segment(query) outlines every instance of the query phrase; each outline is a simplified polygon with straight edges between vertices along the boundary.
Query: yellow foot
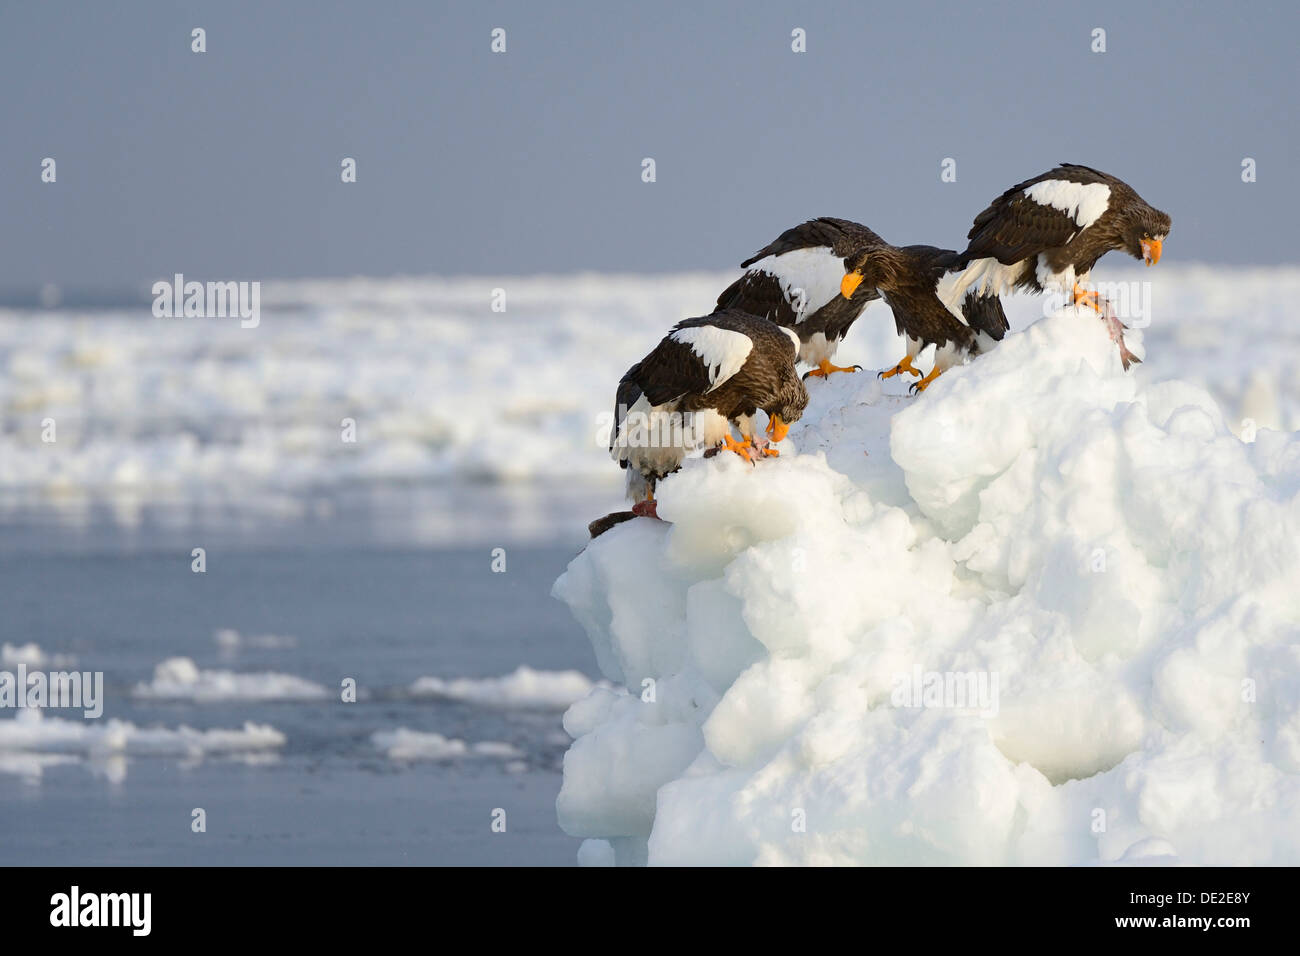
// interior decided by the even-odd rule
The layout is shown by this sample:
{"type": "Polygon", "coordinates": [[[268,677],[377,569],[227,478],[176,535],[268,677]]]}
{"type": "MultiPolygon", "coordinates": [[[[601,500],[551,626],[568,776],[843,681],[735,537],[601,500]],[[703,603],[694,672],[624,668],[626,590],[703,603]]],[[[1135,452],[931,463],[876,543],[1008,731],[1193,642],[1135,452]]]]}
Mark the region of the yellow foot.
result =
{"type": "Polygon", "coordinates": [[[1100,303],[1102,301],[1099,293],[1095,291],[1084,290],[1075,284],[1073,295],[1075,305],[1084,304],[1101,314],[1105,313],[1100,303]]]}
{"type": "Polygon", "coordinates": [[[811,376],[825,378],[836,372],[851,372],[860,370],[861,366],[842,367],[831,364],[829,360],[823,360],[818,367],[811,370],[802,377],[806,378],[811,376]]]}
{"type": "Polygon", "coordinates": [[[724,438],[722,445],[724,449],[732,451],[748,462],[753,463],[751,455],[751,445],[747,443],[736,442],[729,433],[724,438]]]}
{"type": "Polygon", "coordinates": [[[912,365],[912,356],[908,355],[893,368],[887,371],[878,372],[878,378],[885,379],[905,372],[910,373],[918,377],[922,375],[921,371],[912,365]]]}
{"type": "Polygon", "coordinates": [[[910,389],[914,394],[925,390],[931,382],[933,382],[941,373],[940,369],[936,365],[928,375],[916,382],[910,385],[910,389]]]}

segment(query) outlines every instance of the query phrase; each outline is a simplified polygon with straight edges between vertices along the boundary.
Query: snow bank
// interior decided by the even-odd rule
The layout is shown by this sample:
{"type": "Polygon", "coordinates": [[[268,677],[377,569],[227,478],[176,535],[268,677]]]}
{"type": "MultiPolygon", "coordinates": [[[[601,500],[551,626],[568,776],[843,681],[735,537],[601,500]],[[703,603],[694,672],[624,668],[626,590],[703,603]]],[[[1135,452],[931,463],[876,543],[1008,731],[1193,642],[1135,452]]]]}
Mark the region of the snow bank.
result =
{"type": "Polygon", "coordinates": [[[259,673],[238,673],[221,670],[200,670],[190,658],[179,657],[166,660],[155,667],[153,679],[149,682],[138,683],[131,692],[134,697],[148,699],[188,700],[203,703],[233,700],[256,701],[289,700],[320,700],[330,695],[322,685],[294,676],[271,672],[259,673]]]}
{"type": "Polygon", "coordinates": [[[471,757],[516,760],[524,756],[522,752],[508,743],[488,741],[468,745],[463,740],[447,738],[437,733],[422,732],[402,727],[392,731],[380,731],[373,734],[371,740],[378,749],[383,750],[388,758],[398,761],[416,761],[421,760],[440,761],[471,757]]]}
{"type": "Polygon", "coordinates": [[[509,709],[542,709],[561,710],[590,693],[594,685],[590,679],[579,671],[538,671],[523,665],[507,676],[492,678],[463,678],[447,679],[430,676],[418,678],[410,687],[411,694],[464,701],[481,705],[509,709]]]}
{"type": "Polygon", "coordinates": [[[270,726],[246,722],[240,730],[220,729],[198,730],[183,725],[177,728],[142,728],[123,720],[87,721],[48,717],[38,710],[22,710],[12,719],[0,721],[0,773],[10,773],[38,779],[44,768],[56,764],[76,762],[83,758],[99,761],[125,756],[157,756],[196,759],[211,755],[236,756],[265,753],[283,747],[286,741],[285,735],[270,726]]]}
{"type": "Polygon", "coordinates": [[[668,523],[636,518],[592,541],[554,586],[591,638],[600,668],[620,689],[598,688],[564,714],[571,737],[557,809],[564,830],[586,839],[581,862],[676,864],[1076,864],[1145,861],[1249,865],[1300,861],[1300,436],[1261,429],[1252,444],[1234,437],[1212,397],[1195,385],[1123,374],[1113,345],[1091,313],[1067,310],[1007,339],[996,351],[945,375],[916,400],[863,374],[811,384],[812,402],[778,458],[750,468],[733,455],[694,461],[662,485],[658,512],[668,523]]]}

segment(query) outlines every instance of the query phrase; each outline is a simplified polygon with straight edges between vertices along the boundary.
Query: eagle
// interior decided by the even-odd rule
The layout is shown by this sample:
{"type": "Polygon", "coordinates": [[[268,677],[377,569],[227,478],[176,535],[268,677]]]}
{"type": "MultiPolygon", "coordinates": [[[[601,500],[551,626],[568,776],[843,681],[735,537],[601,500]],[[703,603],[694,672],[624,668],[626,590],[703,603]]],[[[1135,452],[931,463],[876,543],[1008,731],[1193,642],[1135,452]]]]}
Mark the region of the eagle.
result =
{"type": "Polygon", "coordinates": [[[906,372],[920,378],[910,386],[913,391],[923,391],[937,376],[962,359],[986,352],[1005,336],[1009,325],[998,296],[969,295],[961,308],[952,308],[939,298],[939,286],[961,262],[957,252],[926,245],[895,247],[883,241],[846,259],[840,290],[841,297],[851,301],[865,286],[873,288],[892,310],[898,333],[906,338],[907,354],[892,369],[878,373],[883,379],[906,372]],[[934,367],[926,377],[911,363],[928,344],[936,347],[934,367]]]}
{"type": "Polygon", "coordinates": [[[880,297],[874,288],[866,286],[848,298],[839,294],[847,259],[884,244],[882,239],[868,227],[849,220],[822,216],[786,230],[774,241],[740,264],[747,271],[717,297],[717,311],[736,309],[768,319],[797,334],[800,360],[813,367],[808,376],[825,377],[836,372],[854,372],[859,366],[842,367],[830,363],[839,344],[868,303],[880,297]]]}
{"type": "Polygon", "coordinates": [[[1056,291],[1074,295],[1074,302],[1090,305],[1110,324],[1112,336],[1119,344],[1125,368],[1138,359],[1126,350],[1121,332],[1123,325],[1103,308],[1104,300],[1083,288],[1095,263],[1110,250],[1122,250],[1151,266],[1158,263],[1172,223],[1169,215],[1149,205],[1131,187],[1116,177],[1084,165],[1062,164],[1052,170],[1012,186],[975,217],[958,270],[945,282],[941,295],[948,304],[957,301],[970,290],[984,296],[1019,289],[1035,292],[1056,291]]]}
{"type": "Polygon", "coordinates": [[[892,368],[878,374],[883,379],[908,372],[920,379],[910,389],[922,393],[933,380],[961,359],[990,351],[1011,328],[998,296],[969,294],[959,308],[954,308],[939,298],[940,285],[962,265],[958,251],[932,246],[893,246],[884,242],[846,260],[845,272],[840,281],[840,297],[853,298],[866,284],[874,285],[894,316],[894,326],[907,342],[907,354],[892,368]],[[913,362],[927,345],[935,345],[935,365],[925,378],[913,362]]]}
{"type": "Polygon", "coordinates": [[[800,342],[795,334],[763,318],[735,310],[725,310],[679,322],[651,352],[627,371],[618,385],[609,453],[628,473],[628,496],[636,514],[657,517],[654,493],[657,482],[678,469],[686,455],[699,447],[728,449],[751,463],[754,454],[777,455],[770,444],[784,440],[790,424],[800,420],[809,396],[795,368],[800,342]],[[759,409],[768,414],[767,439],[755,438],[755,415],[759,409]],[[743,441],[734,440],[729,426],[736,424],[743,441]]]}

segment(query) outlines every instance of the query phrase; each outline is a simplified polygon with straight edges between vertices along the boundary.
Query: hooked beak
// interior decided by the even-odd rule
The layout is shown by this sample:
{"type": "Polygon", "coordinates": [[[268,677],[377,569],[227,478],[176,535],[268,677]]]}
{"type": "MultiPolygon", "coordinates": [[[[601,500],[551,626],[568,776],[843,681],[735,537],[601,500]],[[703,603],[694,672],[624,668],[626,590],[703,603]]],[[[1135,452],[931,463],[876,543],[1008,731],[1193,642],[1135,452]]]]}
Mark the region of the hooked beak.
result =
{"type": "Polygon", "coordinates": [[[856,270],[845,275],[842,280],[840,288],[841,295],[846,298],[851,298],[856,290],[862,282],[864,277],[860,271],[856,270]]]}
{"type": "Polygon", "coordinates": [[[779,415],[770,415],[769,422],[766,431],[772,442],[781,442],[786,437],[789,427],[786,423],[784,423],[779,415]]]}
{"type": "Polygon", "coordinates": [[[1145,239],[1141,241],[1141,248],[1145,264],[1149,267],[1158,263],[1161,257],[1162,247],[1162,241],[1157,239],[1145,239]]]}

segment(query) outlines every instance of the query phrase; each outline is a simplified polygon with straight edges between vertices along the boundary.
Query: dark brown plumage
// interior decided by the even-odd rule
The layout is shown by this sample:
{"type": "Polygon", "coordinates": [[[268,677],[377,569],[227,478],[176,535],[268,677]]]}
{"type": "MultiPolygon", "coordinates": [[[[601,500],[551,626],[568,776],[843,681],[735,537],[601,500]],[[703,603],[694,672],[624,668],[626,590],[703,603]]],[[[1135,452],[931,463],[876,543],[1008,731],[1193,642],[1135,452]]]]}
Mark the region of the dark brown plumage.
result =
{"type": "Polygon", "coordinates": [[[1152,266],[1158,262],[1172,222],[1167,214],[1149,205],[1124,181],[1092,168],[1075,164],[1066,164],[1009,188],[975,218],[957,273],[940,292],[948,305],[968,295],[987,296],[1017,288],[1033,292],[1060,291],[1074,296],[1076,303],[1085,302],[1101,313],[1118,345],[1125,368],[1139,360],[1129,352],[1122,338],[1123,325],[1098,295],[1081,289],[1095,263],[1110,250],[1122,250],[1152,266]]]}
{"type": "Polygon", "coordinates": [[[837,294],[846,259],[884,241],[866,226],[844,219],[823,216],[786,230],[777,239],[740,264],[748,271],[718,296],[717,310],[736,309],[770,320],[797,333],[800,343],[800,359],[816,369],[812,374],[822,375],[842,369],[829,363],[841,341],[869,303],[880,297],[874,288],[863,287],[849,299],[837,294]]]}
{"type": "Polygon", "coordinates": [[[966,356],[978,355],[1003,337],[1009,326],[997,296],[984,299],[969,297],[962,310],[955,313],[938,297],[938,286],[960,260],[956,252],[925,245],[896,247],[883,243],[848,259],[842,292],[852,295],[861,287],[870,284],[876,288],[893,312],[897,331],[907,339],[907,354],[893,369],[880,373],[883,378],[906,372],[919,376],[922,372],[912,366],[912,362],[926,346],[936,346],[934,367],[930,374],[913,385],[914,389],[923,390],[938,375],[966,356]]]}
{"type": "Polygon", "coordinates": [[[1048,276],[1080,281],[1087,276],[1099,258],[1110,250],[1122,250],[1153,265],[1159,260],[1162,242],[1171,228],[1171,217],[1146,203],[1131,187],[1116,177],[1082,165],[1066,164],[1011,187],[975,217],[962,258],[963,268],[978,259],[993,258],[1005,266],[1022,265],[1014,285],[1041,293],[1048,276]],[[1037,186],[1039,197],[1052,194],[1045,184],[1057,183],[1093,188],[1092,195],[1100,197],[1105,188],[1104,206],[1095,216],[1081,204],[1074,213],[1059,207],[1075,197],[1086,196],[1086,190],[1072,190],[1063,185],[1058,191],[1061,201],[1057,206],[1029,194],[1037,186]]]}
{"type": "Polygon", "coordinates": [[[774,441],[781,441],[789,424],[798,420],[807,404],[807,393],[796,371],[796,337],[765,319],[731,309],[678,323],[650,354],[630,368],[618,385],[610,452],[629,473],[629,493],[633,500],[653,501],[654,483],[677,469],[688,452],[697,447],[723,445],[749,459],[751,450],[774,453],[754,437],[754,417],[760,409],[769,415],[768,433],[774,441]],[[737,425],[745,442],[735,442],[730,433],[730,423],[737,425]]]}

